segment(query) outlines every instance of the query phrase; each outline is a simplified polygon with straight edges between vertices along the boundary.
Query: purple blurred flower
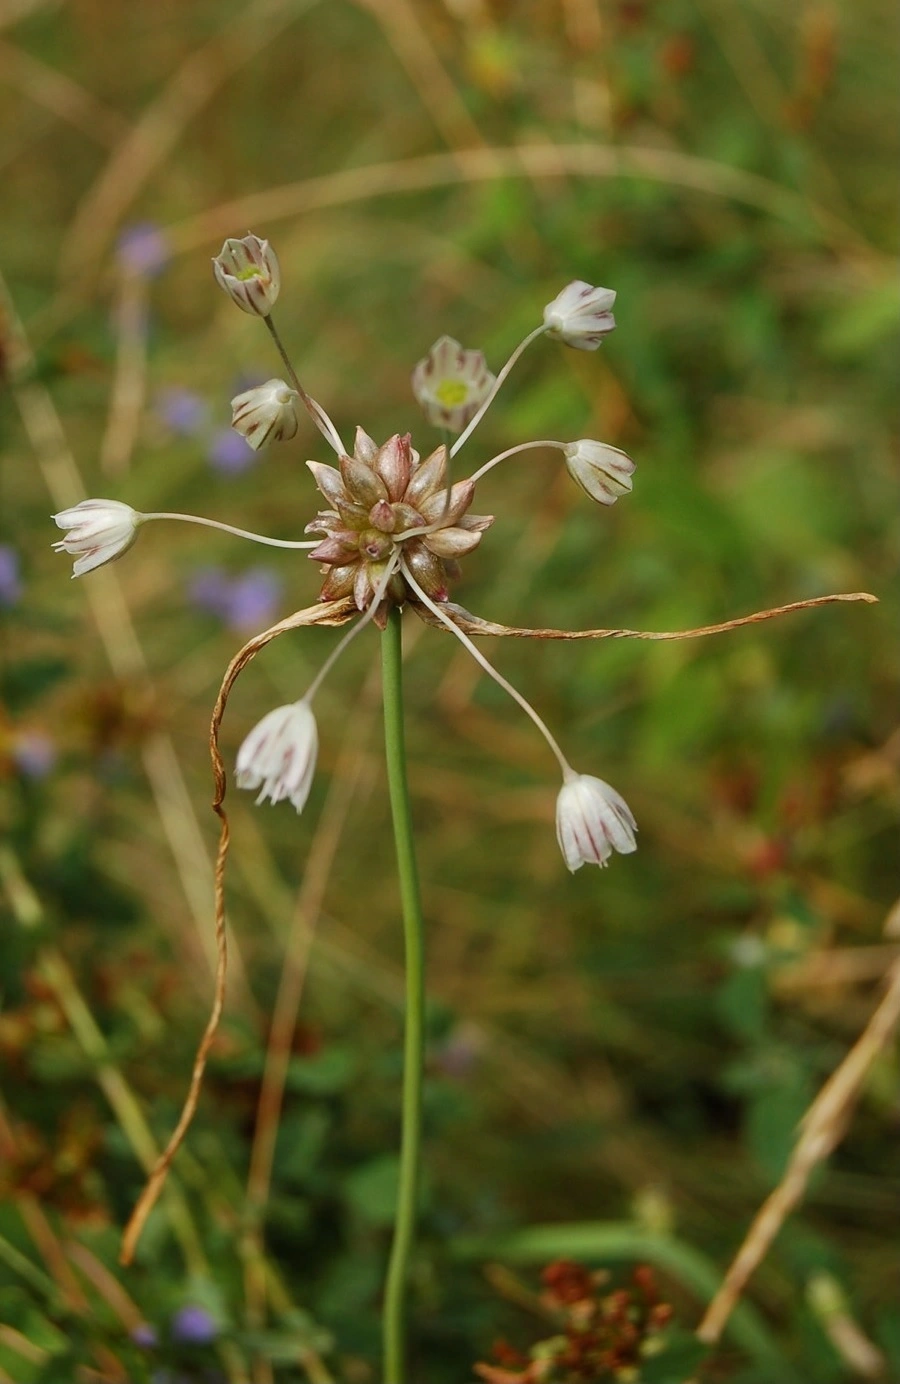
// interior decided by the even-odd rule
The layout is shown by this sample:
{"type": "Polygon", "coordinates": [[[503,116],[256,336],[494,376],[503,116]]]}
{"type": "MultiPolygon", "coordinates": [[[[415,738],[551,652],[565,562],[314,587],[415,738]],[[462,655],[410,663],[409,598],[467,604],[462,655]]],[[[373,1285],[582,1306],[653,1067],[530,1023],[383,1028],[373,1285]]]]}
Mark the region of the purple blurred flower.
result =
{"type": "Polygon", "coordinates": [[[174,1341],[192,1344],[208,1344],[213,1342],[219,1334],[218,1328],[211,1314],[202,1307],[194,1305],[186,1305],[175,1314],[171,1323],[171,1334],[174,1341]]]}
{"type": "Polygon", "coordinates": [[[254,451],[242,437],[230,428],[217,430],[212,439],[208,454],[209,464],[223,475],[239,475],[251,467],[257,457],[254,451]]]}
{"type": "Polygon", "coordinates": [[[477,1025],[465,1022],[458,1022],[433,1055],[434,1064],[443,1075],[453,1079],[464,1080],[471,1075],[482,1057],[484,1046],[484,1035],[477,1025]]]}
{"type": "Polygon", "coordinates": [[[199,570],[190,581],[188,589],[188,599],[198,608],[205,613],[213,615],[224,621],[228,619],[231,590],[230,579],[221,567],[207,566],[199,570]]]}
{"type": "Polygon", "coordinates": [[[155,1327],[150,1324],[145,1322],[140,1324],[131,1331],[130,1336],[133,1343],[142,1348],[151,1349],[157,1345],[158,1341],[158,1334],[155,1327]]]}
{"type": "Polygon", "coordinates": [[[231,394],[239,394],[261,385],[270,378],[271,372],[260,369],[254,370],[241,370],[234,378],[231,394]]]}
{"type": "Polygon", "coordinates": [[[167,236],[155,223],[147,221],[133,224],[123,231],[117,242],[117,253],[121,266],[132,273],[153,277],[160,273],[171,257],[171,251],[167,236]]]}
{"type": "Polygon", "coordinates": [[[282,593],[283,585],[281,579],[265,567],[255,567],[233,582],[227,619],[229,624],[237,631],[252,631],[269,625],[273,622],[282,593]]]}
{"type": "Polygon", "coordinates": [[[22,731],[15,736],[12,751],[12,757],[17,767],[25,778],[43,779],[53,768],[56,761],[56,747],[50,736],[40,731],[22,731]]]}
{"type": "Polygon", "coordinates": [[[199,570],[189,584],[188,595],[191,602],[202,611],[219,619],[237,632],[253,631],[272,623],[282,594],[283,582],[266,567],[253,567],[240,576],[230,577],[221,567],[209,566],[199,570]]]}
{"type": "Polygon", "coordinates": [[[0,607],[10,607],[16,604],[21,597],[22,591],[19,568],[19,560],[17,552],[9,545],[0,543],[0,607]]]}
{"type": "Polygon", "coordinates": [[[188,437],[202,434],[208,426],[208,406],[205,400],[193,391],[178,387],[172,387],[162,391],[156,402],[156,413],[163,423],[176,435],[188,437]]]}

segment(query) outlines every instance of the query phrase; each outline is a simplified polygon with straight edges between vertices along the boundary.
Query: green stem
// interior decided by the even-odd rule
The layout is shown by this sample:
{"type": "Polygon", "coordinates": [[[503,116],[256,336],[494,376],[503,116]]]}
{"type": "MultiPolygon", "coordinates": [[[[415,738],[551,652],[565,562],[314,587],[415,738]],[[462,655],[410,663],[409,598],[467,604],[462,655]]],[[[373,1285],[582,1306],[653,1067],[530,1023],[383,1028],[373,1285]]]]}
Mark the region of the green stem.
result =
{"type": "Polygon", "coordinates": [[[404,1384],[406,1377],[405,1350],[406,1290],[416,1219],[422,1119],[422,1084],[424,1037],[424,928],[415,858],[411,811],[407,781],[403,722],[401,612],[392,608],[382,640],[382,667],[386,760],[397,860],[405,941],[406,1000],[402,1124],[398,1199],[393,1241],[387,1275],[383,1312],[384,1384],[404,1384]]]}

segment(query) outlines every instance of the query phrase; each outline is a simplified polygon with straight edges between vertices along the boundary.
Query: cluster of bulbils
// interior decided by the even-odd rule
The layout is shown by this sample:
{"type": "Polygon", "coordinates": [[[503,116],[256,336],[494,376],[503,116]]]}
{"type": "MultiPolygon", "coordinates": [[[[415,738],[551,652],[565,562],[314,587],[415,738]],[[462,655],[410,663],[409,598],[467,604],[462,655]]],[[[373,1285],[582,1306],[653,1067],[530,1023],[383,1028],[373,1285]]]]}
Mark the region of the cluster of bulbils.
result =
{"type": "Polygon", "coordinates": [[[241,310],[263,318],[285,363],[291,382],[275,378],[232,399],[232,425],[255,450],[270,442],[294,438],[299,428],[298,406],[304,408],[337,455],[338,467],[307,462],[326,504],[305,530],[320,536],[311,542],[273,539],[209,519],[174,513],[141,514],[119,500],[89,499],[53,517],[66,536],[53,546],[75,556],[74,577],[121,556],[135,539],[139,526],[151,519],[172,519],[203,524],[277,547],[306,550],[325,575],[319,599],[354,606],[362,615],[329,657],[303,699],[270,712],[246,737],[237,755],[237,786],[260,792],[257,801],[289,799],[299,813],[307,800],[319,746],[311,701],[339,653],[370,620],[383,629],[391,607],[410,605],[446,626],[531,717],[557,759],[563,778],[556,814],[558,840],[568,869],[575,871],[585,862],[604,865],[613,851],[634,852],[636,821],[622,797],[601,779],[574,772],[536,711],[495,671],[453,619],[447,607],[449,586],[459,573],[458,560],[477,546],[494,517],[470,513],[477,481],[502,460],[535,447],[561,450],[569,473],[591,498],[607,506],[632,489],[633,462],[620,450],[593,440],[526,442],[494,456],[469,478],[447,483],[450,462],[478,424],[521,353],[542,334],[579,350],[595,350],[614,327],[614,291],[578,281],[569,284],[544,310],[542,323],[527,335],[495,378],[481,354],[443,336],[412,372],[413,391],[430,424],[458,435],[452,445],[442,444],[423,459],[406,436],[395,435],[379,446],[361,427],[349,452],[328,415],[303,389],[277,335],[270,313],[281,289],[278,259],[268,242],[250,235],[228,240],[212,263],[218,284],[241,310]]]}

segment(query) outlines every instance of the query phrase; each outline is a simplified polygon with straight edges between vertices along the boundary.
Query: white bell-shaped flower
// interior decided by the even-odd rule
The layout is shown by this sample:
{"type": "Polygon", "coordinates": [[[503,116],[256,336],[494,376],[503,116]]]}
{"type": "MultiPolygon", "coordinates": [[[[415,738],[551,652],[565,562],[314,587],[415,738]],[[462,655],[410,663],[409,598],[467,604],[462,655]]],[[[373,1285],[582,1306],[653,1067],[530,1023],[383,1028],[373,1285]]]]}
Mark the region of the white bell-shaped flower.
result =
{"type": "Polygon", "coordinates": [[[634,852],[637,848],[634,834],[637,824],[626,802],[609,784],[596,777],[576,773],[569,770],[557,800],[556,819],[558,841],[568,869],[573,873],[586,862],[604,866],[614,850],[622,854],[634,852]]]}
{"type": "Polygon", "coordinates": [[[564,451],[567,469],[572,477],[591,498],[605,505],[613,505],[620,496],[632,491],[632,476],[636,464],[620,449],[589,439],[582,439],[565,446],[564,451]]]}
{"type": "Polygon", "coordinates": [[[288,798],[299,814],[307,800],[317,760],[318,738],[316,720],[306,699],[280,707],[265,715],[245,739],[238,752],[236,764],[236,781],[239,788],[259,791],[257,804],[269,799],[273,804],[288,798]]]}
{"type": "Polygon", "coordinates": [[[548,335],[580,350],[595,350],[601,345],[603,337],[615,328],[615,319],[611,310],[617,296],[615,291],[602,287],[595,287],[583,281],[573,281],[544,309],[543,320],[548,335]]]}
{"type": "Polygon", "coordinates": [[[63,551],[76,557],[72,577],[78,577],[122,555],[133,544],[142,516],[130,506],[122,502],[104,499],[87,499],[52,516],[58,527],[66,531],[65,537],[52,545],[55,551],[63,551]]]}

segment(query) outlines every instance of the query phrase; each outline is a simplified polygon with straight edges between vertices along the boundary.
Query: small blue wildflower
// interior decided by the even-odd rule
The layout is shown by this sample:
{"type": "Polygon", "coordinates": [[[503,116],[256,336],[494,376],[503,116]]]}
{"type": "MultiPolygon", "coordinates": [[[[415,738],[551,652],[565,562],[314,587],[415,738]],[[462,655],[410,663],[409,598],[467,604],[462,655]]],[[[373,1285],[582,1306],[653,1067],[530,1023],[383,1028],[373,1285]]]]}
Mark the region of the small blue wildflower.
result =
{"type": "Polygon", "coordinates": [[[191,437],[201,435],[207,429],[209,412],[207,402],[199,395],[185,388],[171,387],[162,391],[156,401],[155,410],[161,421],[177,436],[191,437]]]}
{"type": "Polygon", "coordinates": [[[189,583],[188,597],[192,604],[204,613],[213,615],[224,621],[228,621],[231,598],[231,581],[221,567],[209,565],[199,569],[189,583]]]}
{"type": "Polygon", "coordinates": [[[207,566],[198,571],[189,584],[188,597],[196,608],[219,619],[230,628],[240,633],[272,623],[282,594],[283,582],[267,567],[253,567],[243,574],[232,578],[221,567],[207,566]]]}
{"type": "Polygon", "coordinates": [[[266,567],[254,567],[233,582],[230,596],[227,623],[238,632],[252,631],[271,624],[275,617],[283,589],[283,584],[280,578],[266,567]]]}
{"type": "Polygon", "coordinates": [[[132,273],[152,277],[159,274],[171,258],[171,249],[165,233],[154,223],[147,221],[133,224],[123,231],[117,242],[117,253],[121,266],[132,273]]]}
{"type": "Polygon", "coordinates": [[[0,543],[0,607],[10,607],[16,604],[21,597],[22,591],[18,553],[9,545],[0,543]]]}
{"type": "Polygon", "coordinates": [[[56,747],[52,739],[42,731],[22,731],[15,736],[12,748],[12,758],[20,772],[26,778],[38,780],[46,777],[55,765],[57,754],[56,747]]]}
{"type": "Polygon", "coordinates": [[[208,460],[214,469],[224,475],[239,475],[251,467],[257,455],[244,439],[230,428],[224,428],[216,431],[212,438],[208,453],[208,460]]]}
{"type": "Polygon", "coordinates": [[[174,1341],[187,1344],[203,1345],[212,1343],[219,1336],[219,1330],[211,1314],[205,1308],[195,1305],[185,1305],[173,1317],[171,1323],[171,1334],[174,1341]]]}
{"type": "Polygon", "coordinates": [[[158,1344],[158,1334],[155,1327],[145,1322],[140,1324],[131,1331],[130,1336],[133,1343],[142,1348],[151,1349],[158,1344]]]}

